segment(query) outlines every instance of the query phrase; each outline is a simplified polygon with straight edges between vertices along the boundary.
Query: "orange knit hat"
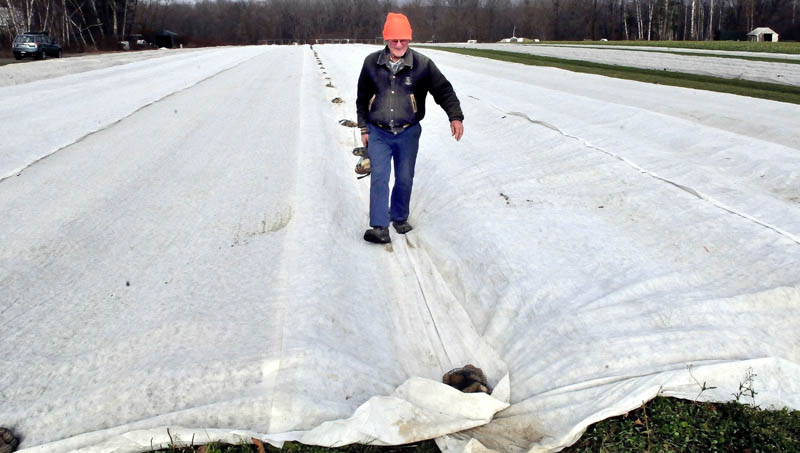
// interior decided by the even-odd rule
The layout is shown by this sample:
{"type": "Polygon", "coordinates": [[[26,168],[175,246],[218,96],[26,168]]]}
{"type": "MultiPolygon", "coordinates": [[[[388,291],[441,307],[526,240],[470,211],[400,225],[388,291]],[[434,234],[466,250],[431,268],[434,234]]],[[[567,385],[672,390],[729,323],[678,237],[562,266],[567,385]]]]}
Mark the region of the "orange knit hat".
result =
{"type": "Polygon", "coordinates": [[[412,40],[412,30],[407,17],[400,13],[393,13],[389,12],[387,16],[383,31],[383,36],[384,40],[399,39],[408,40],[412,40]]]}

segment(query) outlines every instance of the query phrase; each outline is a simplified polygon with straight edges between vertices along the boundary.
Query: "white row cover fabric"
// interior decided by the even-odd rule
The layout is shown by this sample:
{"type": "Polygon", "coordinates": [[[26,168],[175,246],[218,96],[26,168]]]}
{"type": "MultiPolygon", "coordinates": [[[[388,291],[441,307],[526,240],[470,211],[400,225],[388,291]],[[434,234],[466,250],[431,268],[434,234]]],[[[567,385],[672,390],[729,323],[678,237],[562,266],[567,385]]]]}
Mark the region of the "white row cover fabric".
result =
{"type": "Polygon", "coordinates": [[[787,85],[800,86],[800,72],[797,67],[797,55],[781,54],[716,51],[607,45],[603,46],[577,45],[522,44],[444,43],[437,46],[482,49],[529,54],[571,60],[587,61],[604,64],[639,68],[659,71],[687,73],[734,79],[740,79],[787,85]],[[758,57],[773,59],[786,59],[786,63],[778,61],[762,61],[734,58],[739,56],[758,57]],[[696,55],[682,55],[690,53],[696,55]]]}
{"type": "Polygon", "coordinates": [[[168,446],[170,442],[246,441],[254,437],[278,445],[288,440],[333,446],[349,443],[398,444],[434,437],[445,451],[555,451],[575,441],[590,423],[633,409],[658,394],[704,400],[728,400],[751,372],[760,407],[800,407],[800,138],[798,105],[631,82],[425,50],[454,84],[466,115],[464,140],[451,139],[447,120],[430,97],[422,135],[410,220],[416,229],[385,247],[365,243],[361,237],[368,221],[368,181],[354,178],[356,130],[340,126],[339,119],[355,119],[355,83],[365,55],[379,48],[362,44],[204,49],[0,88],[0,135],[14,138],[0,142],[0,288],[0,424],[21,434],[23,451],[133,452],[168,446]],[[469,363],[484,369],[494,394],[466,395],[440,383],[443,373],[469,363]]]}

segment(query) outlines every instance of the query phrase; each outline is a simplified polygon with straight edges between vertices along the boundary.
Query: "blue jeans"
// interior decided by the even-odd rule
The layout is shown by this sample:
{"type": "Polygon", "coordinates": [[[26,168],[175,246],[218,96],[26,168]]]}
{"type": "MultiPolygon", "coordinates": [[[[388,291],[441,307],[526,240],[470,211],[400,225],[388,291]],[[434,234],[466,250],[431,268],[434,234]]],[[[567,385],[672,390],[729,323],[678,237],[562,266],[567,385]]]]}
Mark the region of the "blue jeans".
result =
{"type": "Polygon", "coordinates": [[[418,123],[395,135],[391,132],[370,124],[367,125],[369,135],[368,150],[371,168],[370,183],[370,227],[388,227],[390,220],[399,222],[406,221],[409,215],[409,206],[412,189],[415,165],[421,132],[421,127],[418,123]],[[394,164],[395,178],[391,194],[391,205],[389,205],[389,184],[392,160],[394,164]]]}

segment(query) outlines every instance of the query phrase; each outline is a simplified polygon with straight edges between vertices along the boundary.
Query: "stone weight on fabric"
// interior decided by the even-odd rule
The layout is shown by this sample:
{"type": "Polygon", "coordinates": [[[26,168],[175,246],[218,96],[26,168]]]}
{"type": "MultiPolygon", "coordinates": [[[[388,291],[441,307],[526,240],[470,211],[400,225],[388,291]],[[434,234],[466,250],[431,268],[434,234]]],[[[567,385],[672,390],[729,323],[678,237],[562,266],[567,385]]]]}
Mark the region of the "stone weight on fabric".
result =
{"type": "Polygon", "coordinates": [[[10,453],[16,450],[19,443],[18,439],[6,428],[0,428],[0,453],[10,453]]]}
{"type": "Polygon", "coordinates": [[[487,393],[491,393],[485,376],[482,370],[468,363],[466,366],[448,371],[443,377],[443,383],[451,386],[465,393],[475,393],[480,392],[487,393]]]}

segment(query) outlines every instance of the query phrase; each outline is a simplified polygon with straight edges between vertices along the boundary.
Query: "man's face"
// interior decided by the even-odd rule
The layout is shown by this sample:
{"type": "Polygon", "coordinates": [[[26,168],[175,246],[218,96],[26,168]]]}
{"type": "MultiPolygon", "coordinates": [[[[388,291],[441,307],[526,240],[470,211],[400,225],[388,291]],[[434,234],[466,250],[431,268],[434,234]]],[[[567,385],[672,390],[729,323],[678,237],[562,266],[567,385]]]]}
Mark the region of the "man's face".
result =
{"type": "Polygon", "coordinates": [[[409,44],[409,40],[387,40],[387,43],[390,50],[391,55],[396,59],[401,58],[407,51],[409,44]]]}

